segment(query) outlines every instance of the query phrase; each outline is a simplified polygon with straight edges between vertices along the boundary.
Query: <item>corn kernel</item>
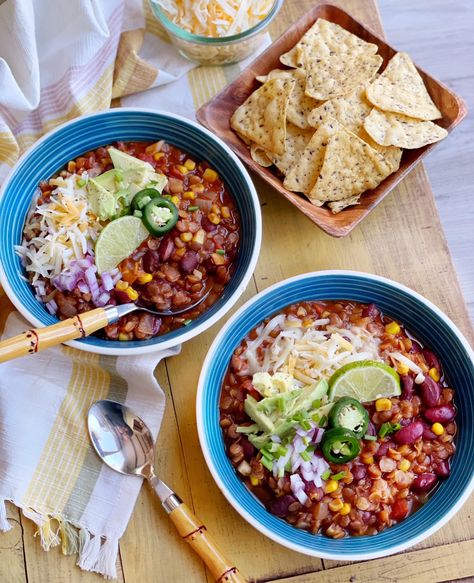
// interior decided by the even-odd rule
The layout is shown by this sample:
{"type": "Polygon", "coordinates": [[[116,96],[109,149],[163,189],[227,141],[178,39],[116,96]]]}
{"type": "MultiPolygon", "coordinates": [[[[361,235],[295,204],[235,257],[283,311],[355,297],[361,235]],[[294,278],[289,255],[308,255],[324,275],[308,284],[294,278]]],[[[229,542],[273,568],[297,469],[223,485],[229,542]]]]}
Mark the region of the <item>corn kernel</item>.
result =
{"type": "Polygon", "coordinates": [[[205,189],[204,185],[202,183],[199,183],[195,184],[191,184],[189,188],[194,192],[203,192],[205,189]]]}
{"type": "Polygon", "coordinates": [[[220,208],[217,204],[213,203],[211,207],[211,211],[216,214],[219,215],[221,211],[220,212],[220,208]]]}
{"type": "Polygon", "coordinates": [[[139,297],[137,292],[133,288],[129,286],[125,291],[131,301],[136,301],[138,298],[139,297]]]}
{"type": "Polygon", "coordinates": [[[129,284],[125,281],[122,280],[118,281],[115,287],[118,291],[124,291],[128,288],[129,284]]]}
{"type": "Polygon", "coordinates": [[[438,422],[436,422],[431,426],[431,430],[438,436],[442,435],[445,431],[445,430],[442,424],[438,422]]]}
{"type": "Polygon", "coordinates": [[[410,370],[408,366],[402,363],[399,363],[397,366],[397,371],[400,375],[404,375],[408,374],[409,370],[410,370]]]}
{"type": "Polygon", "coordinates": [[[185,253],[186,251],[186,247],[183,247],[176,250],[175,253],[178,257],[182,257],[185,253]]]}
{"type": "Polygon", "coordinates": [[[199,229],[195,234],[193,238],[193,242],[198,244],[203,245],[206,237],[206,233],[203,229],[199,229]]]}
{"type": "Polygon", "coordinates": [[[171,197],[171,201],[174,205],[178,207],[180,202],[180,198],[177,196],[175,195],[171,197]]]}
{"type": "Polygon", "coordinates": [[[204,171],[203,175],[203,179],[209,182],[213,182],[217,180],[218,176],[217,172],[210,168],[208,168],[204,171]]]}
{"type": "Polygon", "coordinates": [[[343,516],[349,514],[351,511],[351,505],[348,503],[344,503],[343,506],[340,511],[340,515],[343,516]]]}
{"type": "Polygon", "coordinates": [[[231,217],[231,215],[229,207],[225,206],[224,205],[221,209],[221,214],[223,218],[227,219],[231,217]]]}
{"type": "Polygon", "coordinates": [[[129,334],[125,333],[119,333],[118,339],[120,340],[118,341],[127,341],[131,338],[129,338],[129,334]]]}
{"type": "Polygon", "coordinates": [[[341,499],[337,498],[333,500],[328,505],[331,511],[336,512],[340,511],[343,508],[344,504],[341,499]]]}
{"type": "Polygon", "coordinates": [[[164,157],[164,153],[162,152],[157,152],[153,154],[153,157],[156,162],[157,161],[164,157]]]}
{"type": "Polygon", "coordinates": [[[220,217],[214,213],[210,212],[212,213],[209,213],[208,218],[211,223],[215,225],[218,225],[221,221],[220,217]]]}
{"type": "Polygon", "coordinates": [[[338,489],[339,485],[337,481],[335,480],[329,480],[326,482],[325,489],[325,493],[329,494],[336,491],[338,489]]]}
{"type": "Polygon", "coordinates": [[[143,285],[151,281],[153,278],[152,274],[148,273],[145,273],[137,278],[138,283],[143,285]]]}
{"type": "Polygon", "coordinates": [[[250,477],[250,481],[252,485],[253,486],[258,486],[259,484],[259,479],[253,476],[250,477]]]}
{"type": "Polygon", "coordinates": [[[389,411],[392,407],[392,402],[387,398],[378,398],[375,403],[375,407],[377,412],[385,411],[389,411]]]}
{"type": "Polygon", "coordinates": [[[190,171],[194,170],[196,166],[196,164],[193,160],[189,159],[187,159],[184,164],[185,167],[190,171]]]}
{"type": "Polygon", "coordinates": [[[193,200],[196,198],[196,194],[194,192],[190,191],[187,191],[183,193],[183,199],[188,200],[193,200]]]}
{"type": "Polygon", "coordinates": [[[191,241],[193,237],[192,233],[188,232],[185,232],[180,234],[180,238],[183,242],[187,242],[191,241]]]}
{"type": "Polygon", "coordinates": [[[302,325],[306,328],[310,327],[313,324],[313,320],[310,318],[306,318],[308,319],[303,320],[302,325]]]}
{"type": "Polygon", "coordinates": [[[185,175],[189,172],[188,168],[184,165],[177,165],[177,168],[181,174],[185,175]]]}
{"type": "Polygon", "coordinates": [[[399,465],[399,468],[400,470],[405,472],[409,470],[411,465],[409,461],[406,459],[402,459],[399,465]]]}
{"type": "Polygon", "coordinates": [[[394,321],[391,322],[385,326],[385,329],[388,334],[396,335],[397,334],[400,332],[400,327],[398,323],[394,321]]]}
{"type": "Polygon", "coordinates": [[[365,454],[362,454],[361,456],[361,460],[364,464],[369,465],[370,465],[374,463],[374,458],[373,456],[369,456],[365,454]]]}
{"type": "Polygon", "coordinates": [[[434,367],[430,369],[428,373],[431,378],[435,381],[438,382],[440,379],[440,374],[437,368],[434,367]]]}
{"type": "Polygon", "coordinates": [[[67,166],[68,172],[73,173],[75,172],[76,167],[76,163],[73,161],[69,161],[67,166]]]}

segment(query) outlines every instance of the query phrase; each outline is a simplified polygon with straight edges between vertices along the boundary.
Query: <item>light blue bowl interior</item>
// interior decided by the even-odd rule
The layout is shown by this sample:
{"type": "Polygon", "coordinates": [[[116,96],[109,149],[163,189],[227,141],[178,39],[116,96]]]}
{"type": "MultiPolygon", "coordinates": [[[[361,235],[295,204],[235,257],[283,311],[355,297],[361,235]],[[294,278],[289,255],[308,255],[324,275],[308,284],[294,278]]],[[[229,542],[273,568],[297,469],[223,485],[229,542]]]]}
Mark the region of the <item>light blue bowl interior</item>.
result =
{"type": "MultiPolygon", "coordinates": [[[[217,142],[199,129],[183,120],[174,118],[160,113],[140,111],[126,111],[117,109],[82,118],[56,131],[38,145],[17,165],[0,202],[0,262],[5,272],[6,277],[19,301],[34,317],[45,325],[57,322],[35,298],[31,286],[22,278],[24,272],[19,259],[14,250],[14,245],[21,243],[24,221],[39,182],[50,178],[70,160],[88,151],[115,141],[155,141],[162,139],[186,151],[199,160],[205,160],[223,176],[227,186],[237,204],[241,218],[241,244],[235,274],[218,301],[198,319],[186,327],[146,341],[133,341],[120,343],[120,347],[131,348],[160,344],[163,339],[176,339],[177,345],[182,334],[191,330],[212,317],[241,285],[248,267],[254,246],[257,229],[257,219],[250,190],[238,165],[217,142]]],[[[88,337],[79,341],[86,345],[117,350],[118,343],[95,337],[88,337]]]]}
{"type": "Polygon", "coordinates": [[[470,483],[474,473],[474,433],[472,426],[474,415],[474,365],[468,353],[452,329],[426,304],[411,295],[384,282],[377,281],[358,275],[330,274],[290,282],[261,297],[234,321],[217,347],[203,379],[202,416],[205,444],[216,470],[233,499],[260,524],[280,537],[313,553],[336,553],[340,556],[380,552],[421,535],[454,506],[470,483]],[[455,401],[458,408],[457,424],[459,429],[450,477],[441,484],[427,504],[406,520],[376,536],[349,537],[337,540],[299,530],[269,513],[240,481],[226,455],[219,420],[218,400],[223,379],[233,351],[247,334],[266,317],[295,302],[320,299],[347,299],[368,303],[373,302],[386,313],[398,319],[418,338],[432,348],[440,358],[447,376],[456,391],[455,401]]]}

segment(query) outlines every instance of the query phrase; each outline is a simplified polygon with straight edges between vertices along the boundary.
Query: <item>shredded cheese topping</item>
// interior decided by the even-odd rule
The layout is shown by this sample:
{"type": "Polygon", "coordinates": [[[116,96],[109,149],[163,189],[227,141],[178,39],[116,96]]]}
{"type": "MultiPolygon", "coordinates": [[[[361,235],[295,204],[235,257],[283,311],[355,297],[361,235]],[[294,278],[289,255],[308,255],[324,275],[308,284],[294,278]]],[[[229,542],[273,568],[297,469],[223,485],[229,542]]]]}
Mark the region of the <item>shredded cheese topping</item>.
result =
{"type": "Polygon", "coordinates": [[[214,37],[229,36],[248,30],[260,22],[270,12],[275,0],[153,0],[162,8],[173,23],[187,31],[200,36],[214,37]]]}
{"type": "Polygon", "coordinates": [[[90,250],[91,242],[95,241],[102,227],[95,216],[88,211],[87,192],[84,182],[85,175],[79,176],[74,174],[67,178],[56,178],[49,183],[58,187],[52,191],[50,200],[38,206],[34,201],[27,218],[24,232],[25,236],[21,245],[16,246],[16,251],[21,257],[26,271],[32,274],[32,281],[33,285],[39,278],[52,278],[59,275],[70,266],[71,261],[84,258],[86,254],[90,250]]]}
{"type": "Polygon", "coordinates": [[[365,360],[382,360],[379,353],[380,339],[364,328],[353,325],[347,329],[329,325],[330,319],[315,320],[309,326],[305,326],[303,321],[296,317],[279,314],[273,318],[264,326],[258,327],[256,339],[247,342],[247,348],[243,354],[249,366],[239,374],[254,374],[259,372],[278,373],[287,373],[303,384],[313,384],[323,378],[328,378],[340,367],[351,362],[365,360]]]}

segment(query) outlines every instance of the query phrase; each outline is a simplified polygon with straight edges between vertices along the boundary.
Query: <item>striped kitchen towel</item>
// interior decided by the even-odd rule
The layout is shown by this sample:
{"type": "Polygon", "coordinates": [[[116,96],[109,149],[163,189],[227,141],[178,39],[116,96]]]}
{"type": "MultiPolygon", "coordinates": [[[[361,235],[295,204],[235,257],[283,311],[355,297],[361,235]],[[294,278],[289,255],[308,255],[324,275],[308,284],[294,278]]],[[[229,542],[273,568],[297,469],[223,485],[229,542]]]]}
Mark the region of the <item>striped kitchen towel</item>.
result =
{"type": "MultiPolygon", "coordinates": [[[[31,359],[18,359],[1,365],[0,384],[0,530],[9,530],[5,503],[10,501],[38,526],[37,533],[44,550],[59,544],[64,554],[77,554],[77,564],[83,569],[115,577],[118,542],[125,529],[141,487],[141,479],[116,474],[101,463],[90,446],[86,426],[86,411],[99,398],[110,398],[131,406],[149,425],[155,438],[158,433],[165,405],[164,395],[154,376],[155,367],[162,358],[179,353],[179,348],[141,357],[105,357],[64,347],[58,347],[35,355],[33,368],[31,359]]],[[[44,133],[69,119],[115,105],[157,107],[194,118],[196,109],[230,81],[246,63],[227,67],[197,67],[179,55],[169,42],[151,13],[147,0],[44,0],[40,3],[33,0],[0,0],[0,183],[22,152],[44,133]]],[[[0,288],[0,337],[9,337],[28,327],[0,288]]],[[[268,36],[261,49],[270,42],[268,36]]]]}

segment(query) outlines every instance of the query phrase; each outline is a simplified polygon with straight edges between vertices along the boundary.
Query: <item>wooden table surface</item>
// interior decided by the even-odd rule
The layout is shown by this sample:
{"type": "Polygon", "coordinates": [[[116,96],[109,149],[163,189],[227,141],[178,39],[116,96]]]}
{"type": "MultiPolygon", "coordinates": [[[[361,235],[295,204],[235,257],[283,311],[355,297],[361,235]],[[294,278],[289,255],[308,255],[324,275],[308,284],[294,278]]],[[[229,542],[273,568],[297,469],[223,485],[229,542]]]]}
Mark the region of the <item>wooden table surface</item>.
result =
{"type": "MultiPolygon", "coordinates": [[[[470,499],[458,514],[441,530],[411,550],[397,556],[352,564],[317,559],[295,553],[268,540],[249,525],[232,509],[214,483],[208,471],[199,447],[195,417],[195,394],[201,363],[222,322],[201,336],[184,345],[181,355],[159,365],[157,375],[167,397],[167,409],[158,441],[157,471],[195,511],[249,581],[290,583],[323,582],[402,582],[430,583],[469,579],[474,575],[474,523],[470,518],[474,510],[474,497],[470,499]]],[[[260,260],[253,279],[239,305],[259,291],[281,279],[308,271],[324,269],[353,269],[383,275],[408,285],[441,307],[461,329],[472,343],[474,337],[424,167],[419,165],[349,237],[342,239],[331,238],[318,229],[284,199],[256,179],[256,185],[261,201],[264,225],[264,237],[260,260]]],[[[144,486],[129,525],[120,545],[119,580],[128,583],[199,583],[210,581],[201,562],[180,539],[150,489],[144,486]]],[[[98,575],[81,572],[75,565],[74,557],[63,557],[57,547],[46,554],[34,536],[35,525],[22,517],[16,508],[10,505],[7,509],[14,529],[0,537],[0,581],[8,583],[98,583],[101,579],[98,575]]],[[[382,31],[379,15],[374,0],[332,0],[380,35],[382,31]]],[[[271,33],[276,36],[315,2],[293,0],[286,2],[271,33]]]]}

